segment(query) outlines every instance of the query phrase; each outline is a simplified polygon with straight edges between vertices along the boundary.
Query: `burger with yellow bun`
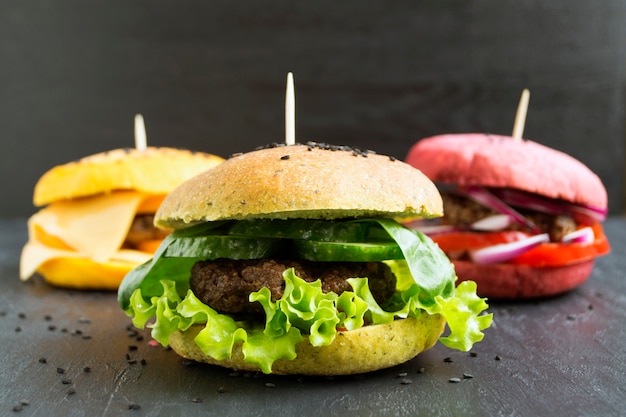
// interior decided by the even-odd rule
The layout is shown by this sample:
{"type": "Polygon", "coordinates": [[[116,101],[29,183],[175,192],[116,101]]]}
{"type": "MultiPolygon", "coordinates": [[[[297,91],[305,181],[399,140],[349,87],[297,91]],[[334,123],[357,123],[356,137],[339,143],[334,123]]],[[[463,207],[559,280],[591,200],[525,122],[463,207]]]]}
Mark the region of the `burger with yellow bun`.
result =
{"type": "Polygon", "coordinates": [[[28,220],[28,241],[23,249],[20,264],[20,278],[25,281],[38,272],[47,282],[57,286],[84,289],[101,289],[116,290],[127,272],[151,258],[155,250],[169,231],[153,227],[154,213],[167,193],[184,181],[222,162],[222,158],[211,154],[168,148],[148,147],[144,149],[118,149],[93,155],[49,169],[36,183],[33,196],[34,206],[43,207],[28,220]]]}

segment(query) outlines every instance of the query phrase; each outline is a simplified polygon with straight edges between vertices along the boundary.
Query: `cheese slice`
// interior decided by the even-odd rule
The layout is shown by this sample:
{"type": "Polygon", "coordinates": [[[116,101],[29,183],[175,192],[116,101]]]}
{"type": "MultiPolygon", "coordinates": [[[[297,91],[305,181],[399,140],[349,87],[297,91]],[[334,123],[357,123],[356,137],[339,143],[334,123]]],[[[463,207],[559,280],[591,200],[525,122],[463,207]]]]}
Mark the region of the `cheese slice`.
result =
{"type": "Polygon", "coordinates": [[[109,259],[119,250],[127,235],[138,208],[144,197],[141,193],[130,191],[122,191],[103,195],[73,200],[56,202],[34,214],[29,220],[29,237],[37,236],[37,229],[42,229],[44,233],[57,238],[82,256],[90,258],[97,262],[103,262],[109,259]]]}

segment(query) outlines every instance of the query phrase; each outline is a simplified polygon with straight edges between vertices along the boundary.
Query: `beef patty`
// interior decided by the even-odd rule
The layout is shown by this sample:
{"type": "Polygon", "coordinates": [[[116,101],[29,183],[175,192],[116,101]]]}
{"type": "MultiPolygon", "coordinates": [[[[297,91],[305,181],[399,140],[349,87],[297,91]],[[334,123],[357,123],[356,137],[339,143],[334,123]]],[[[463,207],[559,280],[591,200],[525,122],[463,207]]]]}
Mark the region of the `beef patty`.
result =
{"type": "MultiPolygon", "coordinates": [[[[466,197],[451,193],[443,193],[444,210],[446,222],[452,225],[459,226],[467,226],[476,221],[497,213],[494,211],[466,197]]],[[[573,217],[566,215],[555,215],[527,210],[520,210],[518,211],[532,222],[544,233],[548,233],[551,241],[560,242],[563,236],[576,230],[577,224],[573,217]]],[[[519,226],[514,224],[509,228],[514,229],[519,228],[519,226]]]]}
{"type": "Polygon", "coordinates": [[[370,290],[378,303],[385,301],[395,292],[396,280],[388,265],[376,262],[313,262],[301,260],[275,260],[271,259],[245,260],[218,259],[214,261],[200,261],[194,265],[191,272],[190,285],[191,289],[198,299],[217,311],[230,314],[243,313],[263,314],[262,305],[249,302],[249,294],[266,287],[270,290],[272,301],[276,301],[283,295],[285,284],[282,274],[286,270],[293,267],[297,276],[308,282],[320,279],[322,284],[322,291],[339,294],[352,289],[346,279],[367,277],[370,290]]]}
{"type": "Polygon", "coordinates": [[[135,216],[130,228],[128,234],[124,243],[125,247],[136,248],[139,243],[149,240],[163,240],[169,233],[168,231],[159,229],[154,226],[154,215],[148,214],[140,214],[135,216]]]}

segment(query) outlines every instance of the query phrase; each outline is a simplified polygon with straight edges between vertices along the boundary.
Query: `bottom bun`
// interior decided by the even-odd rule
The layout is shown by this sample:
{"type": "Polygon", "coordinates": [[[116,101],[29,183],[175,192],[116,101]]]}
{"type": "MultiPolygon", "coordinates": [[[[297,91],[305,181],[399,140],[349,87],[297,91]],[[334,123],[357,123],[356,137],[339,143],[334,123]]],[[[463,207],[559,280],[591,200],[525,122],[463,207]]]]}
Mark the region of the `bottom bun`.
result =
{"type": "Polygon", "coordinates": [[[136,263],[108,261],[110,262],[96,262],[90,259],[74,257],[52,259],[39,266],[37,271],[43,278],[46,281],[52,285],[60,287],[91,290],[117,290],[125,275],[137,265],[136,263]]]}
{"type": "MultiPolygon", "coordinates": [[[[350,331],[339,331],[335,339],[329,346],[312,347],[307,338],[296,346],[297,357],[293,360],[278,359],[272,366],[272,374],[291,374],[327,376],[357,374],[378,370],[406,362],[434,345],[444,330],[445,320],[439,315],[422,314],[420,318],[399,319],[387,324],[373,325],[350,331]]],[[[217,365],[236,370],[261,371],[259,367],[244,361],[240,343],[235,345],[231,359],[217,360],[203,353],[193,340],[204,326],[196,325],[183,332],[175,332],[170,338],[170,345],[175,352],[187,359],[217,365]]]]}
{"type": "Polygon", "coordinates": [[[590,275],[594,265],[594,260],[587,261],[574,264],[556,267],[537,267],[515,264],[502,264],[480,265],[466,261],[455,261],[453,262],[459,281],[470,280],[475,281],[477,285],[477,292],[480,297],[486,297],[496,299],[513,299],[536,298],[552,296],[566,292],[582,284],[590,275]]]}

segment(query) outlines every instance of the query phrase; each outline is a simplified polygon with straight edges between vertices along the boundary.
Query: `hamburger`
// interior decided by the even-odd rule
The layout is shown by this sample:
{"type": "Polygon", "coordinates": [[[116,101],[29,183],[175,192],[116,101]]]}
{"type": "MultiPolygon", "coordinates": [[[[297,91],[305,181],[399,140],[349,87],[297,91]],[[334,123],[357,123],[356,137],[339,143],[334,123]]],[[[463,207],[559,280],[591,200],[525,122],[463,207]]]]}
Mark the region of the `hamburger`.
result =
{"type": "Polygon", "coordinates": [[[489,134],[450,134],[421,139],[409,151],[405,162],[417,168],[439,185],[443,195],[445,215],[437,223],[420,221],[410,224],[429,235],[453,261],[459,279],[476,281],[480,296],[504,299],[547,297],[566,292],[580,285],[590,276],[596,257],[609,253],[610,247],[601,224],[607,215],[607,192],[599,177],[581,162],[562,152],[529,140],[489,134]]]}
{"type": "Polygon", "coordinates": [[[181,184],[164,199],[155,216],[155,225],[173,230],[150,261],[136,268],[125,277],[118,291],[118,302],[139,329],[149,325],[153,338],[185,358],[233,369],[277,374],[338,375],[362,373],[404,363],[440,340],[445,346],[466,351],[483,338],[483,330],[491,325],[491,314],[482,314],[488,304],[475,293],[475,284],[467,281],[455,288],[456,273],[445,255],[427,236],[400,225],[395,219],[441,216],[442,200],[435,185],[418,170],[394,158],[365,151],[311,142],[305,145],[274,145],[231,157],[223,163],[181,184]],[[442,337],[447,322],[449,333],[442,337]]]}
{"type": "Polygon", "coordinates": [[[185,180],[221,162],[223,158],[209,154],[169,148],[148,147],[144,149],[118,149],[89,156],[76,161],[54,167],[43,174],[34,187],[33,204],[41,209],[28,219],[28,241],[22,251],[20,265],[20,278],[25,281],[38,272],[47,282],[56,286],[83,289],[95,289],[116,290],[123,277],[132,269],[150,259],[168,231],[155,228],[153,224],[154,213],[167,193],[185,180]]]}

